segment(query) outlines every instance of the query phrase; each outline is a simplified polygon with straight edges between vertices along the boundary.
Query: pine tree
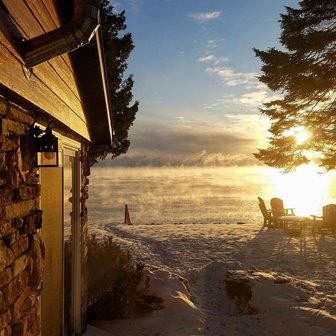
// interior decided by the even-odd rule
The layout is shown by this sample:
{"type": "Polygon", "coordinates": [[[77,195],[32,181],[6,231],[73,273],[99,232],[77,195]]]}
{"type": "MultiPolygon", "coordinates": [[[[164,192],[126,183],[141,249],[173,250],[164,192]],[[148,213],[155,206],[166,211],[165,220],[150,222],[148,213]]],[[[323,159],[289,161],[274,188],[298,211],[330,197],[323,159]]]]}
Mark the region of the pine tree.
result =
{"type": "Polygon", "coordinates": [[[272,124],[270,130],[269,146],[265,149],[259,149],[255,156],[270,166],[281,168],[288,171],[301,164],[309,162],[314,157],[319,159],[319,163],[328,170],[336,167],[336,69],[336,2],[332,0],[301,0],[297,9],[286,7],[286,13],[281,15],[281,50],[271,48],[265,51],[254,49],[256,56],[262,60],[262,73],[259,80],[265,84],[280,97],[266,103],[260,111],[271,119],[272,124]],[[297,143],[294,136],[289,131],[298,127],[304,127],[311,135],[308,141],[297,143]]]}
{"type": "Polygon", "coordinates": [[[111,106],[114,118],[114,131],[115,129],[114,145],[112,149],[112,158],[124,153],[128,150],[130,143],[128,139],[128,132],[130,127],[135,119],[135,116],[138,110],[138,102],[132,102],[133,97],[132,90],[134,82],[132,74],[125,78],[124,75],[128,65],[127,62],[130,54],[134,47],[132,37],[130,33],[126,33],[121,36],[121,33],[127,28],[126,23],[125,10],[117,14],[113,13],[113,7],[108,0],[101,0],[101,23],[103,39],[109,84],[109,89],[111,97],[111,106]]]}
{"type": "MultiPolygon", "coordinates": [[[[90,145],[89,154],[90,165],[94,164],[97,159],[104,159],[109,153],[114,158],[126,152],[131,144],[128,138],[129,127],[133,125],[139,104],[137,101],[133,102],[133,95],[132,91],[134,83],[132,75],[124,76],[128,66],[127,61],[134,47],[131,33],[125,33],[126,28],[127,30],[125,11],[118,13],[114,13],[114,9],[109,0],[100,0],[100,13],[102,36],[103,47],[108,77],[108,86],[115,133],[113,145],[90,145]]],[[[74,65],[78,68],[85,67],[89,63],[92,58],[97,57],[95,42],[93,39],[89,44],[74,51],[70,55],[75,61],[74,65]]],[[[74,0],[57,0],[62,14],[61,18],[63,23],[67,23],[73,18],[74,12],[74,0]]],[[[94,78],[91,84],[91,93],[94,92],[95,80],[100,80],[100,74],[94,73],[95,69],[85,69],[85,72],[94,78]]],[[[86,100],[85,104],[92,104],[92,101],[88,101],[86,95],[81,98],[86,100]]],[[[90,83],[86,83],[87,79],[85,76],[85,87],[89,87],[90,83]]],[[[84,72],[84,69],[78,71],[84,72]]]]}
{"type": "Polygon", "coordinates": [[[112,146],[90,146],[89,156],[91,166],[98,159],[104,159],[110,154],[112,159],[124,153],[129,149],[130,143],[128,137],[129,129],[133,124],[139,105],[138,101],[133,102],[133,95],[132,91],[134,82],[132,73],[125,78],[125,72],[128,66],[127,61],[134,47],[131,33],[123,33],[127,29],[125,11],[118,13],[114,13],[114,9],[108,0],[100,0],[101,6],[101,21],[102,37],[105,60],[107,70],[110,100],[113,117],[113,122],[114,134],[112,146]]]}

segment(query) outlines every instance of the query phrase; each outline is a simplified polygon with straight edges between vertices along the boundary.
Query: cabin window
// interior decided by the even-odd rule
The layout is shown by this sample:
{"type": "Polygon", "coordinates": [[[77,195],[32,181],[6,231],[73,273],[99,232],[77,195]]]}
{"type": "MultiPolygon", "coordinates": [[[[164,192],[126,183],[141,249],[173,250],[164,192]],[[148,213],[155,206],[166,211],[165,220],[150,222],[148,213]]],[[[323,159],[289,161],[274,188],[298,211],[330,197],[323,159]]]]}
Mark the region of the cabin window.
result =
{"type": "Polygon", "coordinates": [[[80,315],[81,309],[80,295],[81,291],[81,238],[80,215],[80,160],[78,151],[70,151],[65,149],[64,156],[63,178],[64,178],[63,188],[64,202],[64,290],[64,317],[65,335],[79,334],[81,317],[80,315]]]}

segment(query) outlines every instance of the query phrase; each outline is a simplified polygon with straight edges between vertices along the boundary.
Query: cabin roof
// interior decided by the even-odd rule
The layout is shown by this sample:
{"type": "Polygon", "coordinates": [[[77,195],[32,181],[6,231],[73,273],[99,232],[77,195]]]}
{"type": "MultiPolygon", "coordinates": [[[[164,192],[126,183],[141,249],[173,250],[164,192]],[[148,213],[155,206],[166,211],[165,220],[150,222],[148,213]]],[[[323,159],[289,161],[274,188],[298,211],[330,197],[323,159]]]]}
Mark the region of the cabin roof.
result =
{"type": "Polygon", "coordinates": [[[111,145],[112,139],[112,121],[104,56],[100,41],[99,28],[94,37],[94,41],[76,51],[58,56],[33,67],[31,72],[25,70],[25,63],[22,50],[22,40],[29,40],[62,26],[65,16],[63,12],[62,0],[57,0],[58,6],[52,1],[41,1],[27,0],[23,2],[8,0],[0,0],[0,92],[10,99],[14,99],[25,107],[46,118],[56,121],[58,125],[75,135],[99,145],[111,145]]]}
{"type": "Polygon", "coordinates": [[[110,105],[110,96],[108,88],[106,69],[104,59],[104,53],[101,48],[100,33],[98,30],[92,43],[76,50],[69,55],[72,62],[76,77],[78,89],[82,98],[83,105],[90,131],[92,135],[92,142],[101,145],[108,145],[112,143],[113,125],[112,113],[110,105]]]}

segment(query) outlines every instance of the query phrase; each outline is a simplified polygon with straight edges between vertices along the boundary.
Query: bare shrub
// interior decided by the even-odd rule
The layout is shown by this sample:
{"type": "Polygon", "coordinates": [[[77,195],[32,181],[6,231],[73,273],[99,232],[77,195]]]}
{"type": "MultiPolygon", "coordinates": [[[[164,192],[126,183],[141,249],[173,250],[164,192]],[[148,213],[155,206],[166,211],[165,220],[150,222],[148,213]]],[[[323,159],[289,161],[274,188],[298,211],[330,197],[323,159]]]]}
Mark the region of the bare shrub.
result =
{"type": "Polygon", "coordinates": [[[118,244],[113,241],[112,236],[97,240],[94,234],[89,238],[88,251],[89,277],[89,282],[88,320],[94,320],[124,318],[140,314],[146,314],[157,309],[161,309],[163,300],[161,298],[146,294],[149,284],[149,279],[144,276],[144,265],[140,263],[135,263],[128,251],[121,248],[118,244]]]}

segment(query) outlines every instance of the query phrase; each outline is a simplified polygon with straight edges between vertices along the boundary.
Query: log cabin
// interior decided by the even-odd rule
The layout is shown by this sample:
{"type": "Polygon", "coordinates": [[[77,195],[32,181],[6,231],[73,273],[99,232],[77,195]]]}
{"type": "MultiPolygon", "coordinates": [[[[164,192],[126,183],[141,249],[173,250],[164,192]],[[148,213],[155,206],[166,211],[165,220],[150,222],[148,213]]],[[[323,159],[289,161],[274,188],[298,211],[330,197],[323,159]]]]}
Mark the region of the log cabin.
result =
{"type": "Polygon", "coordinates": [[[86,329],[88,212],[87,205],[90,168],[89,163],[89,146],[111,146],[113,129],[104,56],[101,40],[98,0],[75,0],[69,21],[69,12],[65,13],[64,2],[57,0],[0,0],[0,335],[31,336],[82,335],[86,329]]]}

